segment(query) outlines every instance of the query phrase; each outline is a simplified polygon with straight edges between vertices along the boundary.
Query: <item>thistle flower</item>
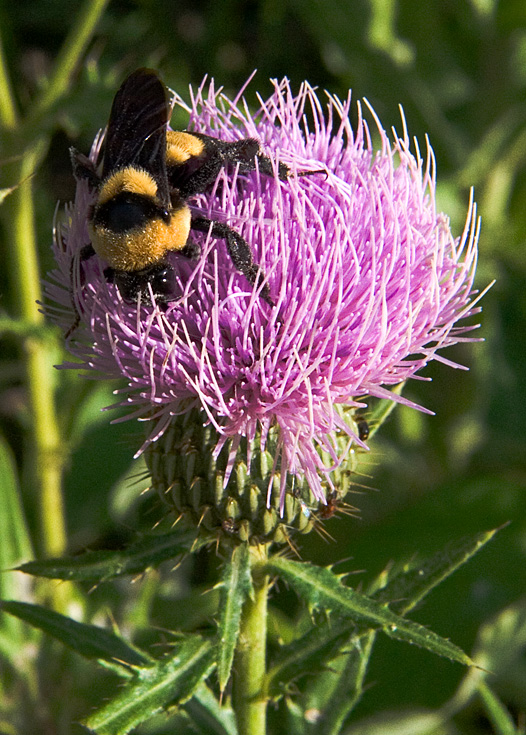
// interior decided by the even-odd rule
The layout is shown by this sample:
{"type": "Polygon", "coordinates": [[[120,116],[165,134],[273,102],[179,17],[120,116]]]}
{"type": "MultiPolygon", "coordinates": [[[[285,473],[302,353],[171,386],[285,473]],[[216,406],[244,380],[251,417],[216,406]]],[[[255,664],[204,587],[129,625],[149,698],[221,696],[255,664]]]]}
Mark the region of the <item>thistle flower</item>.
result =
{"type": "MultiPolygon", "coordinates": [[[[459,368],[437,352],[463,340],[472,326],[455,326],[474,311],[473,288],[479,223],[471,200],[465,227],[459,239],[452,235],[447,217],[435,210],[435,160],[428,144],[424,158],[417,147],[413,155],[403,117],[403,134],[390,139],[368,104],[380,144],[376,150],[360,105],[354,131],[349,120],[351,102],[327,94],[325,107],[307,82],[294,97],[286,80],[274,84],[274,94],[251,116],[240,95],[233,102],[211,84],[203,84],[192,97],[189,129],[230,140],[254,136],[276,164],[276,177],[222,170],[211,193],[197,197],[192,205],[208,217],[225,221],[244,236],[267,279],[274,306],[269,305],[233,266],[222,241],[198,234],[203,254],[198,264],[173,253],[178,283],[174,299],[164,311],[152,303],[124,303],[117,289],[103,277],[104,264],[95,257],[80,264],[78,251],[88,242],[87,217],[92,200],[85,182],[79,182],[74,204],[68,208],[68,221],[56,229],[55,254],[58,266],[46,288],[54,320],[66,331],[74,320],[72,297],[82,325],[69,336],[68,347],[89,373],[127,380],[120,405],[132,409],[127,416],[149,421],[151,428],[142,448],[167,453],[160,439],[171,434],[190,486],[189,416],[198,412],[200,432],[191,466],[200,458],[199,441],[211,455],[203,476],[218,469],[215,463],[222,452],[226,457],[221,469],[221,489],[227,488],[234,467],[239,476],[239,448],[245,452],[244,483],[260,462],[268,463],[264,506],[284,517],[292,478],[306,482],[310,498],[323,505],[334,490],[332,474],[347,455],[351,444],[365,447],[352,420],[352,410],[364,406],[363,397],[374,396],[413,405],[387,388],[413,377],[434,358],[459,368]],[[294,173],[286,182],[277,179],[277,162],[283,161],[294,173]],[[298,177],[296,172],[321,169],[327,174],[298,177]]],[[[240,515],[228,492],[216,522],[225,528],[240,515]]],[[[90,157],[96,161],[101,138],[94,145],[90,157]]],[[[305,518],[309,516],[301,495],[298,502],[305,518]]],[[[176,95],[174,104],[185,106],[176,95]]]]}

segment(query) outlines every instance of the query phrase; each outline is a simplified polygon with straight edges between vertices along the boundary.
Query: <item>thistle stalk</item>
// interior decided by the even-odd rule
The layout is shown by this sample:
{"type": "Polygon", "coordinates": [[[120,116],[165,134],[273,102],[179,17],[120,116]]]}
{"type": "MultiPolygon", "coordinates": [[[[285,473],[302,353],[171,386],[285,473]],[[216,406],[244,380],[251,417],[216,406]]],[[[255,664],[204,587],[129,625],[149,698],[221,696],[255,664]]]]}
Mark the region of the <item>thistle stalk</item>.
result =
{"type": "MultiPolygon", "coordinates": [[[[253,573],[253,582],[254,592],[253,599],[248,598],[243,608],[238,643],[234,663],[233,696],[233,705],[236,713],[239,735],[266,735],[266,716],[267,700],[264,688],[264,681],[266,669],[267,607],[269,580],[268,575],[261,574],[255,569],[253,573]]],[[[267,546],[262,545],[249,548],[252,564],[264,562],[267,556],[267,546]]]]}

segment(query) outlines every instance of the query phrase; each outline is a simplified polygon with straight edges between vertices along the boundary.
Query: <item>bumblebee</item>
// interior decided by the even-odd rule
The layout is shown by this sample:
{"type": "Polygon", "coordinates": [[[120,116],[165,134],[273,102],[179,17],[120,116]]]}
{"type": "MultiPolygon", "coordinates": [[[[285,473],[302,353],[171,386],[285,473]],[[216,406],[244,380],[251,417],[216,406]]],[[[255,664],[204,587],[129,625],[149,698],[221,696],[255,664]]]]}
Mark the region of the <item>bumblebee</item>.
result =
{"type": "MultiPolygon", "coordinates": [[[[199,256],[199,247],[189,238],[192,231],[203,232],[226,241],[227,250],[234,266],[252,285],[264,280],[264,275],[253,260],[249,245],[241,235],[224,223],[193,214],[187,202],[190,198],[207,190],[215,180],[221,169],[229,164],[237,165],[242,173],[256,170],[270,176],[274,171],[272,161],[261,153],[258,141],[251,138],[228,142],[202,134],[167,130],[171,108],[167,89],[154,70],[142,68],[128,76],[115,95],[106,132],[101,166],[97,167],[88,158],[72,148],[71,157],[76,180],[87,179],[97,195],[89,214],[88,229],[91,243],[81,250],[81,260],[96,254],[107,264],[104,274],[108,281],[115,283],[125,301],[136,301],[140,295],[148,297],[151,291],[159,303],[171,301],[175,290],[175,275],[166,255],[172,250],[194,258],[199,256]]],[[[286,180],[290,173],[289,168],[280,162],[277,172],[280,179],[286,180]]],[[[268,284],[261,286],[261,296],[272,305],[268,284]]]]}

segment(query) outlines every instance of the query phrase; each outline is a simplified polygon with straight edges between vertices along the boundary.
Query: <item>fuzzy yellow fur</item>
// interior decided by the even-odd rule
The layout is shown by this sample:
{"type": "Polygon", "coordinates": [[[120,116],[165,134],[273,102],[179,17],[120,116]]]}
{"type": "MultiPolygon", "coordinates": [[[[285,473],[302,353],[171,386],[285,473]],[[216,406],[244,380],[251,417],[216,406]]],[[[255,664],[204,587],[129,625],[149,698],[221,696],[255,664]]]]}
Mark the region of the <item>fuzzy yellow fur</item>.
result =
{"type": "Polygon", "coordinates": [[[108,178],[108,179],[103,185],[99,193],[98,204],[101,205],[105,203],[121,192],[127,192],[139,194],[150,197],[155,197],[157,194],[157,184],[151,175],[146,171],[142,169],[136,168],[130,166],[120,170],[108,178]]]}
{"type": "Polygon", "coordinates": [[[192,157],[201,155],[204,150],[205,146],[202,140],[189,133],[174,131],[167,131],[167,161],[168,165],[175,165],[184,163],[192,157]]]}
{"type": "Polygon", "coordinates": [[[186,206],[172,212],[170,222],[166,223],[160,219],[153,219],[142,230],[132,230],[125,234],[117,234],[106,228],[99,226],[90,228],[90,235],[93,247],[97,254],[113,268],[117,270],[132,271],[140,270],[157,262],[163,258],[167,251],[182,249],[186,244],[191,226],[191,212],[186,206]]]}

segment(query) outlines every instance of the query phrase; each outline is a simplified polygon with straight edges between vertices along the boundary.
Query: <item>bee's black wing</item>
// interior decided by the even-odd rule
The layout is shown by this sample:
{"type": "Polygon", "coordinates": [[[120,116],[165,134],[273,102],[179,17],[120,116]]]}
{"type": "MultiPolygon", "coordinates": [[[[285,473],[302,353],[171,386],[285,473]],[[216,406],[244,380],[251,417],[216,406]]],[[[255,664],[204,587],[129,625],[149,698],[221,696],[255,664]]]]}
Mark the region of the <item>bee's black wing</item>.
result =
{"type": "Polygon", "coordinates": [[[152,175],[158,185],[158,194],[162,201],[169,202],[169,192],[166,168],[166,132],[170,111],[167,89],[154,70],[142,68],[132,73],[123,83],[115,95],[107,128],[102,176],[103,179],[120,169],[131,165],[145,170],[152,175]]]}

